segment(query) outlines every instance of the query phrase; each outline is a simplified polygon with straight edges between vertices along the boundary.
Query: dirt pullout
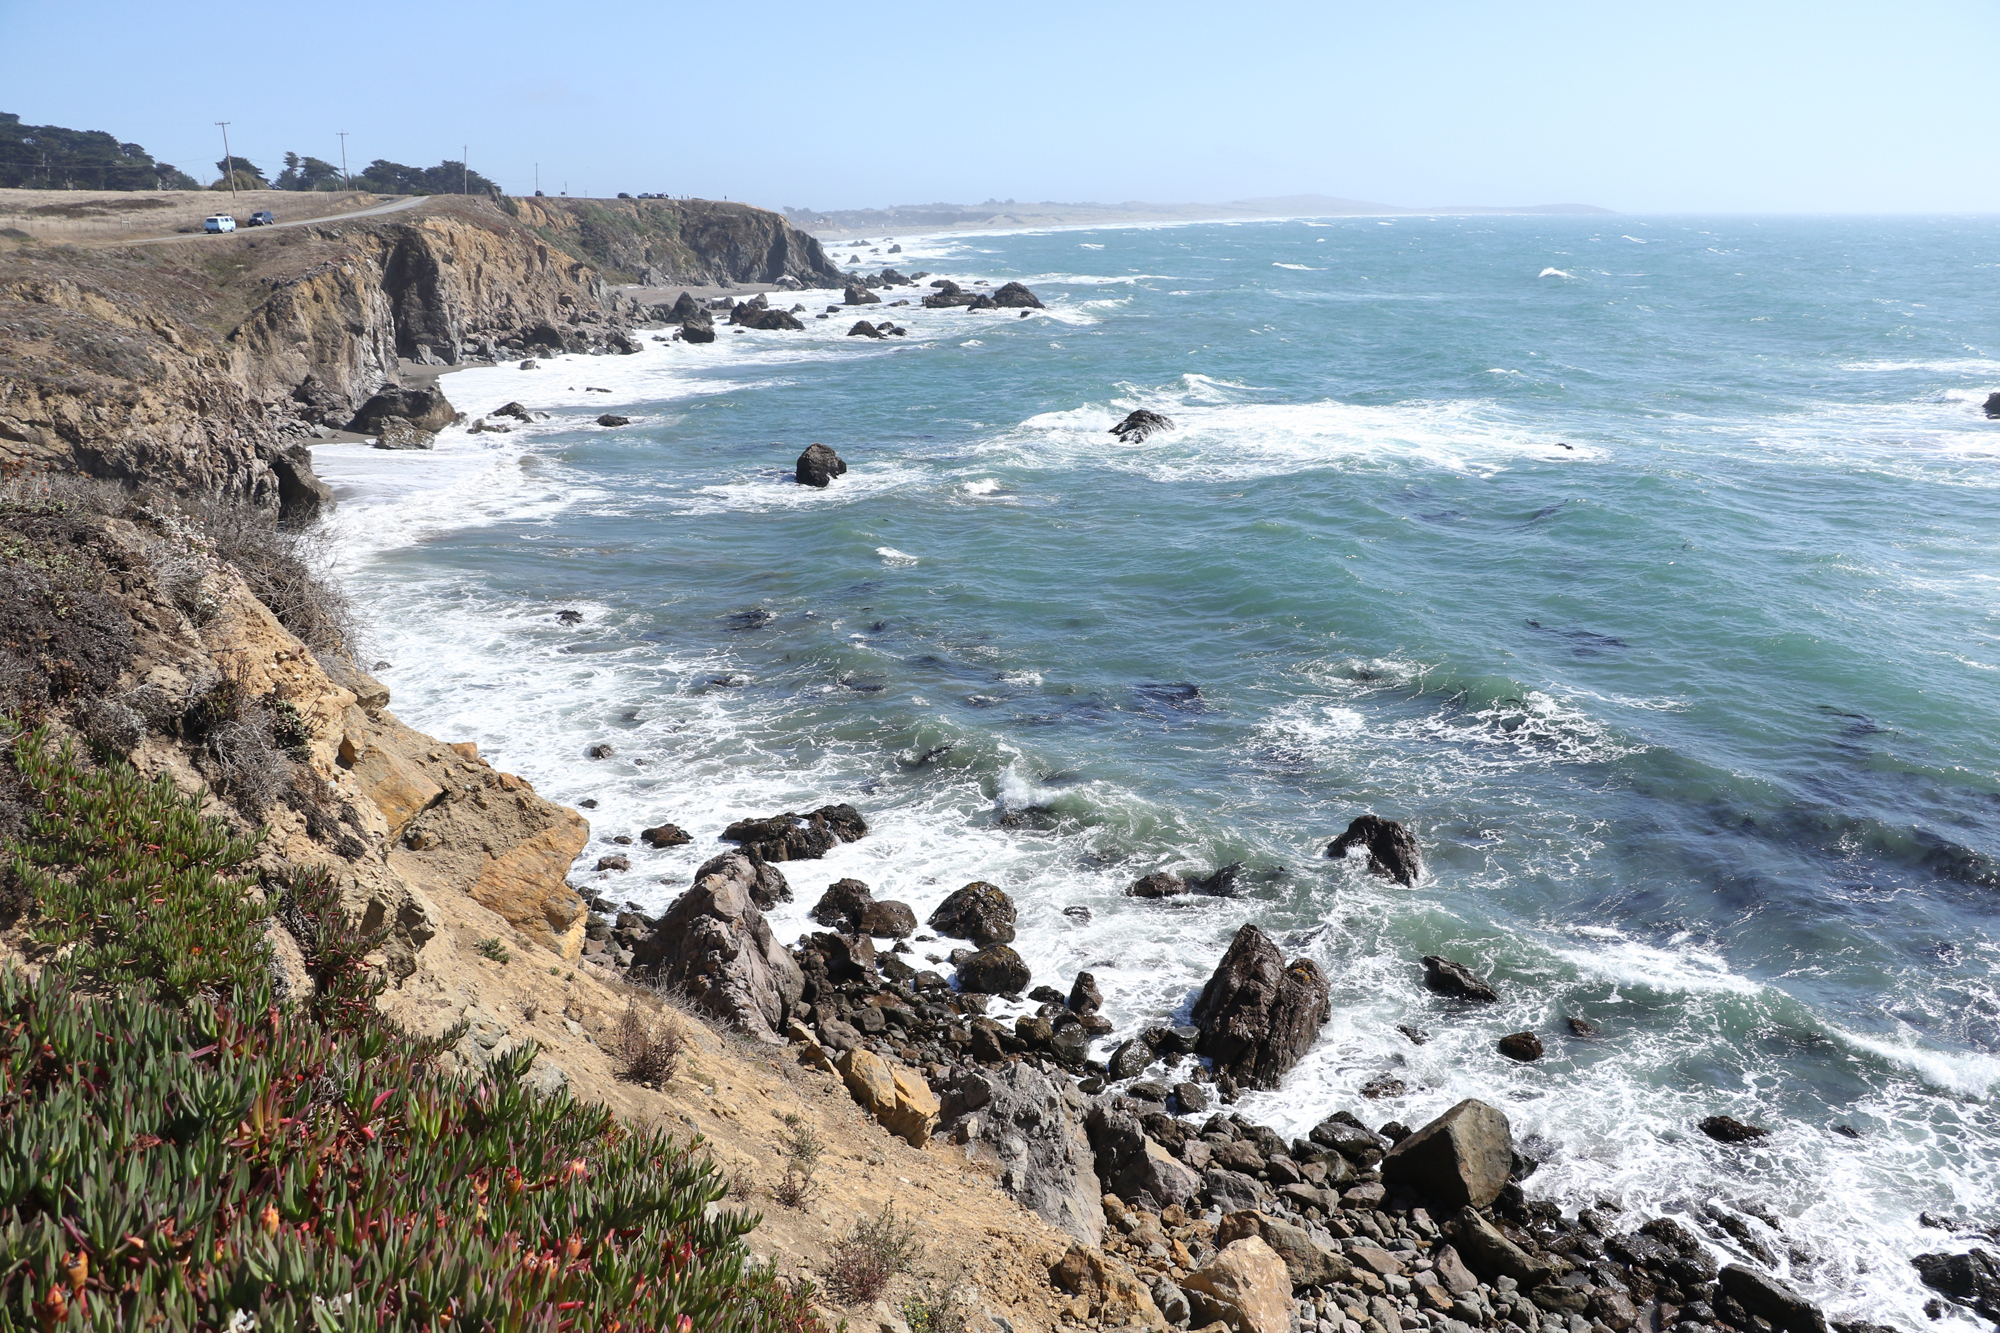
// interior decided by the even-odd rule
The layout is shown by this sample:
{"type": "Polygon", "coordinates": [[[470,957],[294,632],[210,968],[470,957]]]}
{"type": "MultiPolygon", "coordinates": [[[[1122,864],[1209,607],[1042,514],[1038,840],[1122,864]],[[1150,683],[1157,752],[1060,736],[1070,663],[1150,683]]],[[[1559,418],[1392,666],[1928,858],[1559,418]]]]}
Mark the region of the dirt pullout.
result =
{"type": "Polygon", "coordinates": [[[130,192],[118,191],[0,189],[0,235],[11,229],[39,242],[90,246],[124,244],[131,241],[179,234],[183,228],[198,228],[207,216],[221,212],[235,216],[240,228],[254,211],[271,211],[280,223],[322,218],[371,207],[392,197],[359,191],[313,192],[275,190],[229,192],[195,191],[130,192]]]}

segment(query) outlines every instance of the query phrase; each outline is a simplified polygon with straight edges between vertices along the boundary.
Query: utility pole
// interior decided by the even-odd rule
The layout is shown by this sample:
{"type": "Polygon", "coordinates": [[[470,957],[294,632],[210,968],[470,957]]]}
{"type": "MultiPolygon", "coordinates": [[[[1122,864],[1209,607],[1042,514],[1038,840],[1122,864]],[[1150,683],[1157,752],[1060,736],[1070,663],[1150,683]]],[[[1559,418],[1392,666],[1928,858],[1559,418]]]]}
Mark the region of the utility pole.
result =
{"type": "Polygon", "coordinates": [[[225,144],[225,172],[232,199],[232,207],[234,206],[236,193],[233,169],[233,157],[230,151],[227,133],[227,128],[230,122],[214,122],[221,127],[225,144]]]}
{"type": "Polygon", "coordinates": [[[469,193],[468,185],[469,177],[469,145],[462,145],[462,159],[461,164],[462,172],[461,195],[469,193]]]}
{"type": "Polygon", "coordinates": [[[342,172],[345,189],[352,190],[351,176],[348,171],[347,158],[345,148],[345,139],[349,132],[336,132],[341,142],[342,172]]]}
{"type": "Polygon", "coordinates": [[[534,183],[535,193],[538,197],[541,193],[539,189],[539,162],[534,163],[534,183]]]}

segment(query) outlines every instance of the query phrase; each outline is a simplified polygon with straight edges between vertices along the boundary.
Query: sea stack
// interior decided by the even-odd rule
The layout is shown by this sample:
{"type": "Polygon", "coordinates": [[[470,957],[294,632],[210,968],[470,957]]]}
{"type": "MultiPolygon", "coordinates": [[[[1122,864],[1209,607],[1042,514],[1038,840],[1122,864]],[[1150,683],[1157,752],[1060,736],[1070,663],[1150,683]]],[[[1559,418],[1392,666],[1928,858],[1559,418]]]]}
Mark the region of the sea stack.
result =
{"type": "Polygon", "coordinates": [[[796,464],[796,479],[800,484],[821,488],[827,487],[833,478],[844,474],[848,467],[832,448],[820,443],[813,443],[799,457],[796,464]]]}

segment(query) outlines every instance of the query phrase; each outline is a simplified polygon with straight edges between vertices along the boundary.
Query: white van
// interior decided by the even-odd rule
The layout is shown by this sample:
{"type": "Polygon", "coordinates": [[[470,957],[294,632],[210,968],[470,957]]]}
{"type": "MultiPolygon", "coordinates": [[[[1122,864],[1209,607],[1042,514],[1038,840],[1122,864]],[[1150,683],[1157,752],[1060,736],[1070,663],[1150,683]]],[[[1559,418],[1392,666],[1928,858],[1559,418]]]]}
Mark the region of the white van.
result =
{"type": "Polygon", "coordinates": [[[223,214],[207,217],[204,222],[204,230],[208,233],[218,233],[233,232],[238,227],[232,215],[223,214]]]}

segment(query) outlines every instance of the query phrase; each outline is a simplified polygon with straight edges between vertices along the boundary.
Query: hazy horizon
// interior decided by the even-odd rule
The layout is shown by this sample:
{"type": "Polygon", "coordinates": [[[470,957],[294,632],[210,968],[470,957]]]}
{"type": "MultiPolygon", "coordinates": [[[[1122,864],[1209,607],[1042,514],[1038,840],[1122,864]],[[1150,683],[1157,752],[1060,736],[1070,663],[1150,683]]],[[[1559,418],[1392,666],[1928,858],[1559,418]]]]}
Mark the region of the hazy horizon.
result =
{"type": "Polygon", "coordinates": [[[2000,42],[2000,9],[1966,0],[1919,0],[1889,16],[1880,5],[1695,5],[1665,18],[1563,2],[1502,15],[1472,4],[1434,4],[1384,13],[1353,5],[1264,4],[1221,25],[1193,4],[1016,5],[1001,22],[971,11],[887,2],[850,16],[785,2],[763,8],[753,33],[733,14],[691,6],[573,5],[554,28],[548,10],[516,0],[415,11],[359,0],[330,32],[318,13],[261,9],[249,25],[234,11],[113,5],[57,8],[0,0],[13,60],[1,107],[30,123],[106,130],[207,181],[223,151],[215,120],[230,120],[231,149],[274,175],[288,150],[339,163],[342,129],[352,170],[380,157],[419,166],[461,157],[510,192],[689,194],[827,211],[894,207],[899,200],[1200,203],[1319,194],[1419,210],[1585,203],[1626,214],[1965,213],[2000,209],[2000,186],[1981,165],[1990,150],[1990,53],[2000,42]]]}

